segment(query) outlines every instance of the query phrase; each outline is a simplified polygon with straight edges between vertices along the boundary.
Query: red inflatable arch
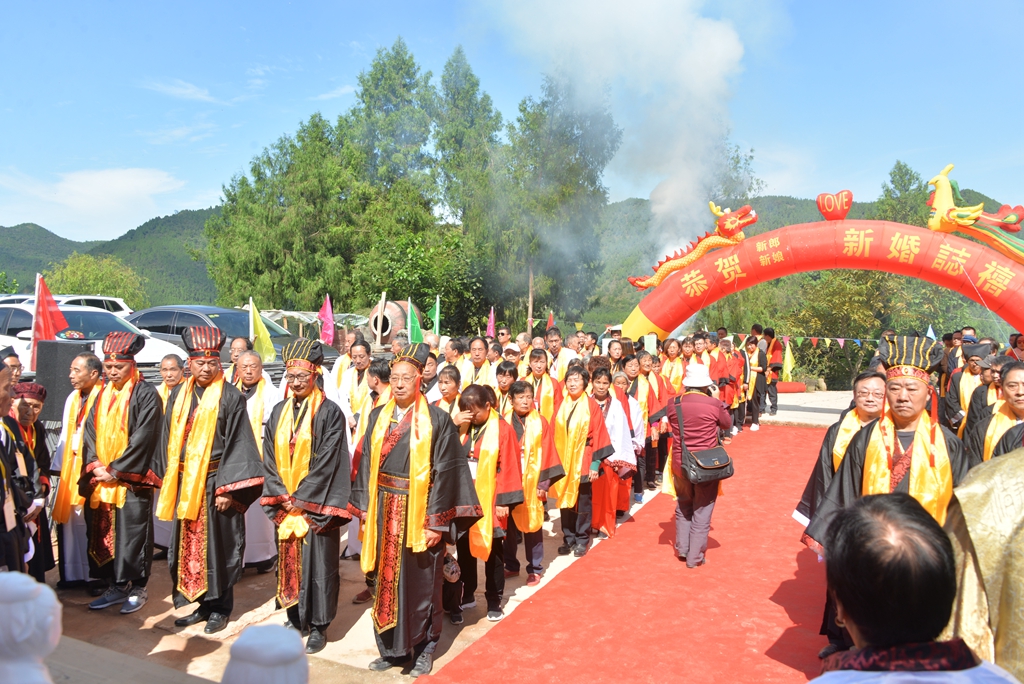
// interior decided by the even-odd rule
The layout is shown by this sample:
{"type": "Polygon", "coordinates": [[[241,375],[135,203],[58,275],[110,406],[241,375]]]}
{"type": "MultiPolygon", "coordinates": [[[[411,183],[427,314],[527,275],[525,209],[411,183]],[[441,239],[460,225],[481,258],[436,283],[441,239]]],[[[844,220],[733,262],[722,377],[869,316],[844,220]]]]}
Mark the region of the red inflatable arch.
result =
{"type": "Polygon", "coordinates": [[[1024,329],[1024,266],[983,245],[953,235],[913,226],[882,221],[844,220],[793,225],[747,238],[735,246],[711,251],[688,266],[674,272],[644,298],[623,324],[622,335],[635,339],[652,332],[663,338],[698,311],[726,296],[762,282],[800,272],[837,269],[879,270],[922,279],[962,294],[993,311],[1018,330],[1024,329]]]}

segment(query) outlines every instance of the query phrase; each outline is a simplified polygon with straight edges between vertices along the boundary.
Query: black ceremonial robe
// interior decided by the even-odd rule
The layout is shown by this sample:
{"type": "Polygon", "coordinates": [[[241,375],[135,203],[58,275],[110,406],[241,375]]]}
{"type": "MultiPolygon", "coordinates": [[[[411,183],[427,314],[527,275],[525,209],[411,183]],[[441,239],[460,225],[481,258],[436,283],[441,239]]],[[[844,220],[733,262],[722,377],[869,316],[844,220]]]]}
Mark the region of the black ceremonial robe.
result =
{"type": "Polygon", "coordinates": [[[25,482],[18,482],[15,437],[8,424],[0,424],[0,567],[5,567],[9,571],[25,571],[24,556],[28,546],[28,536],[23,517],[24,513],[31,504],[31,496],[26,493],[25,482]]]}
{"type": "Polygon", "coordinates": [[[347,510],[350,491],[349,460],[346,435],[348,426],[341,408],[332,401],[325,399],[313,417],[311,454],[308,473],[293,494],[289,495],[278,472],[275,436],[282,411],[293,410],[293,427],[298,424],[297,408],[290,397],[277,404],[268,419],[263,438],[265,479],[261,503],[268,517],[278,526],[287,516],[280,503],[289,500],[293,506],[301,509],[310,529],[302,540],[278,541],[278,557],[279,597],[286,599],[284,607],[296,606],[298,613],[297,626],[306,630],[312,625],[322,629],[330,624],[336,615],[340,589],[339,558],[341,554],[340,529],[352,518],[347,510]]]}
{"type": "MultiPolygon", "coordinates": [[[[1024,446],[1024,423],[1020,423],[1006,431],[993,449],[992,457],[1001,456],[1024,446]]],[[[982,442],[984,438],[984,433],[982,433],[982,442]]]]}
{"type": "Polygon", "coordinates": [[[969,434],[978,423],[992,414],[992,404],[989,403],[989,385],[982,384],[974,390],[971,396],[967,415],[965,419],[966,423],[962,439],[966,441],[969,434]]]}
{"type": "MultiPolygon", "coordinates": [[[[124,452],[108,465],[108,473],[129,486],[123,508],[100,503],[96,509],[91,506],[90,498],[97,484],[91,473],[101,465],[96,453],[96,412],[110,400],[107,392],[100,393],[84,423],[82,455],[83,473],[79,481],[79,493],[85,500],[84,509],[88,533],[90,577],[122,583],[148,577],[151,572],[153,548],[153,505],[155,488],[160,486],[160,469],[155,451],[160,432],[163,408],[159,394],[153,385],[140,379],[132,391],[128,406],[128,441],[124,452]]],[[[112,390],[114,385],[108,385],[103,389],[112,390]]]]}
{"type": "MultiPolygon", "coordinates": [[[[26,462],[26,466],[34,470],[31,480],[35,491],[34,499],[47,499],[51,490],[50,479],[51,455],[46,443],[46,430],[42,421],[35,421],[30,432],[22,428],[13,417],[4,417],[15,437],[15,448],[19,450],[26,462]],[[27,440],[34,434],[34,448],[27,440]]],[[[35,519],[36,531],[31,535],[35,553],[27,563],[28,573],[41,583],[45,583],[45,573],[55,566],[48,516],[45,506],[35,519]]]]}
{"type": "MultiPolygon", "coordinates": [[[[401,548],[385,547],[389,536],[382,533],[396,522],[405,528],[406,521],[389,521],[385,492],[392,496],[408,496],[408,481],[410,469],[410,435],[407,431],[397,441],[379,468],[378,483],[369,483],[372,435],[378,419],[391,420],[391,416],[380,416],[383,407],[376,407],[370,414],[363,441],[362,450],[364,462],[359,468],[349,504],[358,512],[377,516],[378,539],[376,577],[380,577],[381,563],[394,563],[397,575],[397,623],[394,627],[374,634],[381,656],[399,658],[421,652],[432,652],[441,633],[443,619],[442,592],[445,543],[454,543],[457,533],[466,530],[483,516],[467,460],[462,454],[458,430],[445,411],[435,406],[429,406],[432,429],[431,462],[431,486],[427,503],[427,527],[446,536],[441,542],[421,553],[415,552],[403,543],[401,548]],[[378,487],[377,511],[367,511],[370,486],[378,487]]],[[[375,602],[383,600],[379,578],[375,602]]],[[[405,539],[404,529],[397,539],[405,539]]]]}
{"type": "MultiPolygon", "coordinates": [[[[205,498],[199,520],[205,519],[206,525],[199,525],[197,520],[184,523],[176,517],[173,522],[168,559],[173,584],[173,601],[176,609],[198,600],[221,609],[217,611],[229,615],[233,604],[232,588],[242,575],[245,539],[244,515],[247,507],[259,499],[264,479],[264,471],[247,411],[245,398],[237,388],[225,382],[221,397],[207,476],[205,498]],[[216,511],[215,496],[230,493],[235,501],[226,512],[216,511]],[[188,573],[189,568],[206,566],[205,576],[188,573]]],[[[173,410],[178,394],[188,383],[181,383],[169,395],[157,452],[162,475],[167,465],[167,453],[173,410]]],[[[190,413],[198,408],[198,399],[193,395],[189,409],[190,413]]],[[[184,463],[187,443],[183,441],[180,462],[184,463]]],[[[201,396],[205,389],[196,385],[195,393],[201,396]]]]}
{"type": "Polygon", "coordinates": [[[829,427],[820,448],[818,457],[801,498],[795,510],[800,515],[808,521],[813,517],[821,502],[835,474],[833,452],[838,434],[843,421],[851,409],[847,409],[842,412],[838,421],[829,427]]]}
{"type": "MultiPolygon", "coordinates": [[[[851,441],[842,462],[804,534],[805,542],[808,538],[817,544],[819,549],[824,540],[828,526],[837,512],[862,496],[864,466],[868,444],[878,420],[868,424],[857,433],[851,441]]],[[[945,439],[951,469],[952,485],[957,486],[966,477],[968,470],[968,460],[964,452],[962,443],[953,432],[944,426],[940,426],[941,435],[937,434],[937,439],[945,439]]],[[[909,471],[893,491],[909,494],[911,475],[909,471]]]]}

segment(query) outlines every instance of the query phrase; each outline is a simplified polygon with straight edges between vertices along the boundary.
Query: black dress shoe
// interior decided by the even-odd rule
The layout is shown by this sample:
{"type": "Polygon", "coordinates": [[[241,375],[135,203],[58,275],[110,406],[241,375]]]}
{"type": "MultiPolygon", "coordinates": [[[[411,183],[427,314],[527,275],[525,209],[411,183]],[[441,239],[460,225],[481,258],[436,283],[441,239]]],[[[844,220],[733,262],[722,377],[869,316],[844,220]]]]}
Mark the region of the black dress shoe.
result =
{"type": "Polygon", "coordinates": [[[267,574],[273,571],[276,567],[278,560],[276,556],[268,560],[254,564],[258,574],[267,574]]]}
{"type": "Polygon", "coordinates": [[[414,678],[421,676],[431,673],[433,660],[432,654],[426,653],[422,653],[417,659],[413,668],[408,675],[414,678]]]}
{"type": "Polygon", "coordinates": [[[372,671],[385,671],[395,667],[397,667],[408,661],[408,657],[400,659],[385,657],[379,657],[369,664],[368,669],[372,671]]]}
{"type": "Polygon", "coordinates": [[[572,547],[567,544],[563,544],[557,548],[558,555],[569,555],[572,551],[572,547]]]}
{"type": "Polygon", "coordinates": [[[309,635],[309,629],[302,629],[297,625],[290,620],[287,620],[284,624],[285,627],[300,632],[301,636],[305,637],[309,635]]]}
{"type": "Polygon", "coordinates": [[[208,618],[206,627],[204,629],[204,633],[211,634],[221,631],[228,625],[228,616],[217,612],[212,612],[208,618]]]}
{"type": "Polygon", "coordinates": [[[200,609],[196,609],[194,612],[184,617],[176,619],[173,624],[177,627],[187,627],[209,619],[209,615],[200,611],[200,609]]]}
{"type": "Polygon", "coordinates": [[[325,634],[315,627],[311,627],[305,650],[306,654],[314,654],[319,652],[325,648],[327,641],[325,634]]]}
{"type": "Polygon", "coordinates": [[[574,557],[579,558],[585,556],[588,550],[588,546],[584,544],[579,544],[574,547],[573,552],[574,557]]]}

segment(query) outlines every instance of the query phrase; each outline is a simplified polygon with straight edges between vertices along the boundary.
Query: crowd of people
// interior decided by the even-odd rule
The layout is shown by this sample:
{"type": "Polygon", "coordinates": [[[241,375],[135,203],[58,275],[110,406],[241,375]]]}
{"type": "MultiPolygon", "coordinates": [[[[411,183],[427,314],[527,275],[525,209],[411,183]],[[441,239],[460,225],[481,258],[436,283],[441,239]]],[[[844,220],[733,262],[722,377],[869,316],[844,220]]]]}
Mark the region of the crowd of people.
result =
{"type": "MultiPolygon", "coordinates": [[[[131,333],[111,333],[103,343],[103,359],[86,352],[73,359],[58,448],[50,455],[39,416],[47,388],[16,378],[17,358],[11,349],[0,351],[0,458],[6,531],[0,530],[0,566],[30,573],[40,582],[56,564],[61,588],[83,588],[96,596],[88,608],[133,613],[145,606],[154,557],[167,557],[175,608],[196,607],[174,622],[179,628],[202,623],[208,635],[226,628],[233,609],[233,589],[245,567],[277,573],[276,599],[290,626],[304,634],[308,654],[322,650],[340,599],[340,561],[358,562],[367,584],[351,601],[369,604],[379,656],[369,667],[377,672],[410,663],[413,677],[429,673],[444,619],[458,626],[475,603],[482,561],[487,620],[502,620],[506,579],[522,574],[519,546],[523,545],[527,587],[541,584],[545,569],[542,524],[558,509],[561,555],[585,556],[595,539],[607,539],[647,490],[661,489],[676,496],[676,556],[689,568],[703,567],[718,483],[693,484],[682,474],[681,454],[727,444],[747,426],[758,431],[761,415],[776,413],[783,348],[773,329],[754,325],[735,347],[726,328],[659,341],[653,350],[611,328],[605,335],[549,329],[539,338],[500,327],[494,338],[426,336],[421,344],[397,334],[389,350],[376,349],[357,329],[337,335],[339,358],[326,369],[321,342],[298,339],[282,350],[285,374],[276,386],[247,339],[230,341],[230,366],[221,368],[222,331],[194,326],[182,335],[189,359],[164,358],[160,386],[144,381],[133,359],[145,340],[131,333]],[[57,554],[50,543],[50,522],[56,523],[57,554]]],[[[970,467],[1019,447],[1024,433],[1024,362],[995,356],[998,346],[964,330],[947,345],[887,334],[869,371],[856,379],[852,406],[829,431],[797,514],[808,525],[803,540],[832,563],[826,547],[845,511],[864,495],[906,493],[939,524],[970,467]],[[929,404],[932,371],[940,373],[939,393],[929,404]]],[[[840,653],[863,638],[837,626],[855,611],[833,587],[831,564],[822,657],[840,653]]]]}

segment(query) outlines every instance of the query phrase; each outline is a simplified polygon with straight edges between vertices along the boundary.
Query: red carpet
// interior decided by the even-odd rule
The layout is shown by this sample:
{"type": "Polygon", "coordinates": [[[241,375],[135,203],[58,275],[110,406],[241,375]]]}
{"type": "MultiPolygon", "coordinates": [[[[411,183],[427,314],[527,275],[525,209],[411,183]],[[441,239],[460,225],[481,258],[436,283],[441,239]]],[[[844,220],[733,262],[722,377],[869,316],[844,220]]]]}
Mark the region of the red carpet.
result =
{"type": "Polygon", "coordinates": [[[712,522],[707,565],[690,570],[674,556],[674,502],[664,494],[657,497],[620,528],[616,537],[597,546],[430,678],[436,682],[540,681],[545,683],[698,681],[703,682],[804,682],[819,673],[818,650],[826,643],[819,633],[824,603],[824,566],[799,541],[801,527],[789,517],[802,492],[825,430],[766,426],[758,434],[746,430],[728,447],[737,469],[718,500],[712,522]]]}

